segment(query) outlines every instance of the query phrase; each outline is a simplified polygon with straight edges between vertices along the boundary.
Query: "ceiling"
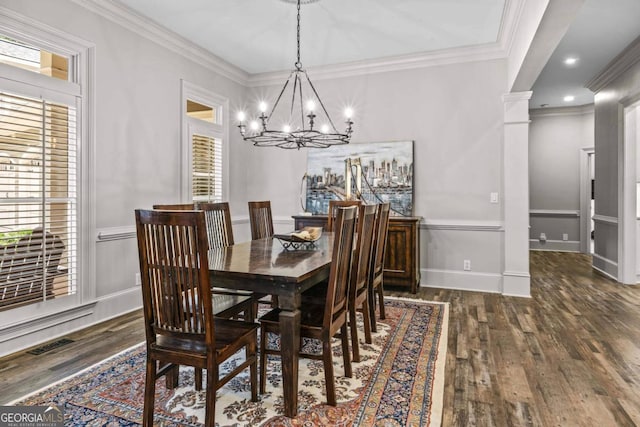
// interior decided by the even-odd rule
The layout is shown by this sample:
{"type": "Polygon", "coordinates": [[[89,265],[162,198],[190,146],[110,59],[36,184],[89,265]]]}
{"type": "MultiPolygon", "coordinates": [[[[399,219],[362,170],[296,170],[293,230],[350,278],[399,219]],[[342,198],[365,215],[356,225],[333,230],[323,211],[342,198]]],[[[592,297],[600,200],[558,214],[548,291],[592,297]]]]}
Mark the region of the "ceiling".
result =
{"type": "MultiPolygon", "coordinates": [[[[498,37],[505,0],[317,0],[301,6],[301,63],[308,67],[411,54],[495,42],[498,37]]],[[[283,0],[118,0],[123,4],[249,73],[258,73],[291,69],[296,61],[296,5],[283,0]]]]}
{"type": "MultiPolygon", "coordinates": [[[[506,0],[306,0],[309,4],[301,5],[301,61],[305,68],[426,53],[493,44],[499,41],[506,0]]],[[[287,0],[117,0],[122,4],[243,70],[252,74],[292,69],[296,59],[296,5],[287,0]]],[[[604,68],[609,61],[640,34],[640,0],[586,0],[578,14],[535,83],[530,104],[532,108],[585,105],[593,102],[593,94],[583,85],[604,68]],[[564,66],[563,61],[568,55],[579,59],[573,67],[564,66]],[[562,101],[566,95],[574,95],[574,101],[562,101]]]]}
{"type": "Polygon", "coordinates": [[[586,0],[566,33],[540,74],[533,87],[533,95],[530,101],[530,108],[586,105],[593,103],[593,93],[583,86],[604,69],[608,63],[636,38],[640,35],[640,0],[586,0]],[[577,58],[576,65],[566,66],[563,61],[569,57],[577,58]],[[576,98],[572,101],[564,101],[563,98],[569,94],[576,98]]]}

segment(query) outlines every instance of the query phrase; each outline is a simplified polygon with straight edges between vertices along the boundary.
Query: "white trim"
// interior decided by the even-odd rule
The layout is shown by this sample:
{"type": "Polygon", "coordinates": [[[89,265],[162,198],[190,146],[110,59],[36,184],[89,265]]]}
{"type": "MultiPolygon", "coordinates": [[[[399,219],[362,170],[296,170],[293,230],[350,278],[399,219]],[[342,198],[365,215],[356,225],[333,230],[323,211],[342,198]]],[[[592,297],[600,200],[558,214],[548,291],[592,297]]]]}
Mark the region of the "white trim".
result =
{"type": "MultiPolygon", "coordinates": [[[[21,334],[10,341],[3,342],[0,346],[0,357],[58,338],[117,317],[138,309],[142,308],[142,296],[139,285],[113,294],[108,295],[86,303],[83,306],[67,311],[72,314],[74,309],[82,311],[82,307],[91,307],[92,312],[86,315],[80,316],[67,315],[67,318],[58,314],[51,316],[51,323],[45,328],[38,327],[35,331],[21,334]]],[[[31,324],[24,324],[27,329],[31,324]]]]}
{"type": "Polygon", "coordinates": [[[242,85],[247,85],[248,73],[175,33],[145,17],[121,3],[113,1],[95,0],[71,0],[75,3],[121,26],[125,29],[133,32],[169,50],[182,56],[191,61],[217,73],[222,76],[242,85]]]}
{"type": "Polygon", "coordinates": [[[29,319],[20,320],[14,323],[3,326],[0,330],[0,343],[4,343],[13,339],[38,332],[60,324],[91,315],[95,305],[95,301],[82,304],[83,305],[74,306],[66,310],[48,314],[41,317],[36,317],[29,319]]]}
{"type": "MultiPolygon", "coordinates": [[[[396,56],[313,67],[307,69],[314,81],[359,76],[446,65],[503,59],[507,56],[502,48],[495,42],[481,45],[453,48],[421,53],[396,56]]],[[[247,87],[258,87],[282,83],[290,73],[290,69],[271,72],[250,74],[247,83],[247,87]]]]}
{"type": "Polygon", "coordinates": [[[136,238],[136,226],[124,226],[122,227],[112,227],[99,229],[96,235],[96,241],[99,242],[136,238]]]}
{"type": "MultiPolygon", "coordinates": [[[[506,0],[499,31],[496,42],[472,46],[466,46],[413,54],[336,64],[308,69],[316,80],[337,78],[444,65],[506,58],[512,47],[516,29],[521,18],[524,1],[506,0]]],[[[290,69],[274,72],[250,74],[175,33],[163,27],[119,2],[99,0],[71,0],[75,3],[114,22],[119,25],[176,53],[239,84],[249,87],[263,86],[282,82],[289,75],[290,69]]]]}
{"type": "MultiPolygon", "coordinates": [[[[627,284],[637,284],[637,242],[638,238],[637,221],[637,182],[638,173],[637,169],[638,153],[637,146],[640,139],[640,102],[636,102],[630,105],[624,105],[624,110],[620,111],[623,124],[618,123],[620,133],[622,137],[621,148],[619,153],[618,168],[618,253],[617,257],[618,267],[617,275],[618,281],[627,284]]],[[[640,56],[640,42],[636,53],[640,56]]]]}
{"type": "MultiPolygon", "coordinates": [[[[532,91],[522,91],[520,92],[512,92],[506,93],[502,95],[502,99],[503,103],[514,102],[529,100],[531,97],[533,93],[532,91]]],[[[511,123],[518,123],[516,122],[508,122],[511,123]]]]}
{"type": "Polygon", "coordinates": [[[487,273],[437,269],[427,268],[420,269],[421,275],[420,286],[423,287],[449,289],[482,292],[497,293],[501,293],[502,287],[502,275],[495,273],[487,273]]]}
{"type": "Polygon", "coordinates": [[[547,240],[542,242],[537,239],[530,239],[529,244],[530,250],[539,251],[547,251],[570,252],[580,252],[580,241],[547,240]]]}
{"type": "Polygon", "coordinates": [[[500,221],[490,221],[468,220],[432,220],[424,219],[419,226],[421,230],[444,230],[467,231],[479,231],[500,232],[504,232],[504,224],[500,221]]]}
{"type": "Polygon", "coordinates": [[[541,216],[564,217],[580,217],[580,211],[576,210],[561,210],[539,209],[531,209],[529,212],[530,216],[541,216]]]}
{"type": "Polygon", "coordinates": [[[618,218],[616,217],[608,216],[604,215],[594,214],[591,218],[597,223],[604,223],[608,224],[617,225],[618,223],[618,218]]]}
{"type": "Polygon", "coordinates": [[[181,114],[181,199],[183,203],[193,203],[192,186],[192,150],[191,131],[196,130],[209,136],[222,140],[222,175],[221,179],[222,183],[221,200],[229,200],[229,177],[230,137],[229,133],[230,109],[229,99],[206,89],[181,79],[181,104],[180,108],[181,114]],[[187,115],[186,107],[187,99],[216,108],[216,117],[220,122],[214,124],[191,118],[187,115]]]}
{"type": "Polygon", "coordinates": [[[503,274],[503,285],[502,294],[506,296],[529,298],[531,297],[530,292],[530,276],[528,272],[523,272],[505,271],[503,274]]]}
{"type": "Polygon", "coordinates": [[[617,262],[614,261],[594,253],[592,255],[593,259],[592,268],[596,270],[602,274],[618,282],[617,276],[618,266],[617,262]]]}
{"type": "Polygon", "coordinates": [[[529,113],[531,118],[547,117],[570,116],[583,115],[594,114],[595,109],[593,104],[586,104],[581,106],[565,107],[558,107],[544,108],[530,109],[529,113]]]}
{"type": "Polygon", "coordinates": [[[625,72],[633,65],[640,60],[640,38],[639,36],[602,69],[605,70],[586,83],[585,87],[596,93],[623,74],[625,72]]]}
{"type": "Polygon", "coordinates": [[[95,228],[95,109],[96,102],[95,89],[95,44],[0,6],[0,27],[5,35],[21,40],[39,48],[68,57],[70,81],[65,81],[48,78],[44,83],[43,76],[33,73],[23,79],[19,70],[10,73],[9,78],[24,80],[23,84],[32,86],[42,84],[51,91],[67,91],[81,100],[78,106],[79,113],[77,137],[77,209],[76,276],[77,286],[76,305],[91,302],[96,294],[95,261],[95,246],[92,241],[95,228]]]}

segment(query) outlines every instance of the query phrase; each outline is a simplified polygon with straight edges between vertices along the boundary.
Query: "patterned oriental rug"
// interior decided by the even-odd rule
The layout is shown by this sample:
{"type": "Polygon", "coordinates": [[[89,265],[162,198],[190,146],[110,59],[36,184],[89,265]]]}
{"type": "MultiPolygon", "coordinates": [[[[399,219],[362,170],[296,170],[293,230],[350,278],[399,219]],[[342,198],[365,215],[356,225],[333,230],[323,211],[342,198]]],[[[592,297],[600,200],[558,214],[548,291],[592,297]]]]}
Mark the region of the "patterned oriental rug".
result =
{"type": "MultiPolygon", "coordinates": [[[[250,402],[248,372],[236,377],[217,392],[216,424],[220,426],[435,426],[441,425],[448,322],[448,305],[409,299],[385,298],[386,320],[378,322],[378,332],[373,335],[373,345],[364,344],[364,333],[360,331],[361,363],[352,363],[353,378],[344,377],[339,339],[333,347],[338,405],[334,408],[325,404],[322,361],[299,359],[299,413],[295,419],[284,418],[279,357],[269,358],[266,394],[260,396],[260,402],[250,402]]],[[[22,405],[64,405],[67,426],[140,426],[142,416],[145,369],[145,346],[140,344],[57,383],[12,403],[22,405]]],[[[164,379],[158,379],[156,387],[155,426],[200,426],[204,419],[204,391],[196,393],[193,383],[193,368],[180,367],[179,388],[167,391],[164,379]]],[[[269,345],[279,345],[275,336],[270,338],[269,345]]],[[[304,346],[321,347],[313,342],[304,342],[304,346]]],[[[245,356],[240,352],[237,357],[241,359],[245,356]]]]}

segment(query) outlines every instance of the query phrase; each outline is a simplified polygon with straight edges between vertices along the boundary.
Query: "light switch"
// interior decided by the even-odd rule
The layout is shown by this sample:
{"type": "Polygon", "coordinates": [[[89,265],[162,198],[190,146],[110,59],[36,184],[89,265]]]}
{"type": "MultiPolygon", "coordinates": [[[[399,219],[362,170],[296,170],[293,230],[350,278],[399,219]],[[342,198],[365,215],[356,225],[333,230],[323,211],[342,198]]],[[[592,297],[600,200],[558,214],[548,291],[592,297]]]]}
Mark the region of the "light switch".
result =
{"type": "Polygon", "coordinates": [[[496,204],[499,203],[499,195],[497,192],[493,192],[491,193],[490,194],[490,203],[496,204]]]}

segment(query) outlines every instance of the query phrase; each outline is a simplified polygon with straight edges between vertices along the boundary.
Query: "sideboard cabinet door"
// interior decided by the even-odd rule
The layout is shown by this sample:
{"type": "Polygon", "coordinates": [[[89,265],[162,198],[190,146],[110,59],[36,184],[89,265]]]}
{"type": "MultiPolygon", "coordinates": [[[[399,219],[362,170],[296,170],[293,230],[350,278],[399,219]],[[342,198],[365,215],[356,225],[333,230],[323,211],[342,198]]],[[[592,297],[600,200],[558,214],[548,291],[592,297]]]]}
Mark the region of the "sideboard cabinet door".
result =
{"type": "Polygon", "coordinates": [[[392,217],[389,222],[388,239],[386,248],[384,274],[384,285],[407,287],[412,293],[416,293],[420,280],[419,261],[420,257],[419,252],[419,224],[420,218],[412,217],[392,217]]]}
{"type": "MultiPolygon", "coordinates": [[[[388,237],[385,256],[384,285],[402,287],[415,294],[420,281],[419,250],[419,229],[420,217],[400,217],[392,216],[389,220],[388,237]]],[[[293,216],[295,223],[295,229],[300,229],[307,226],[322,227],[326,226],[327,215],[302,216],[293,216]]]]}

